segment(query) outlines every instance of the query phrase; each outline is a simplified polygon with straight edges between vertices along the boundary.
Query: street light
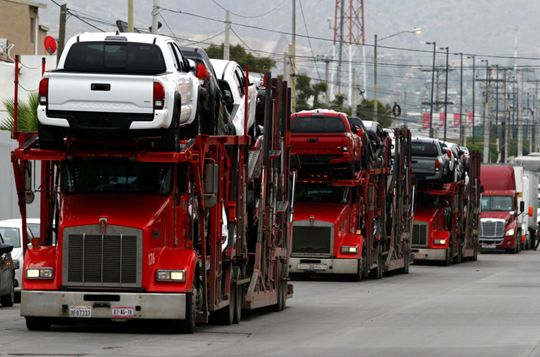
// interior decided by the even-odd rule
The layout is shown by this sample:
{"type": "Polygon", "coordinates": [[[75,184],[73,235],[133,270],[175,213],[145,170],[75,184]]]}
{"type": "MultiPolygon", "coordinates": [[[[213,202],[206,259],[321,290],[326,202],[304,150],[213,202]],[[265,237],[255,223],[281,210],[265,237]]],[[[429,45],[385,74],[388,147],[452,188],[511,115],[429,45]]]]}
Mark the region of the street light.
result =
{"type": "Polygon", "coordinates": [[[433,105],[434,85],[435,61],[436,55],[436,43],[435,41],[433,42],[420,42],[427,45],[433,45],[433,59],[432,72],[431,93],[430,117],[429,132],[429,137],[433,139],[433,131],[432,127],[433,115],[433,105]]]}
{"type": "Polygon", "coordinates": [[[446,71],[445,92],[445,110],[444,131],[444,139],[442,140],[446,141],[447,125],[447,118],[448,120],[447,114],[448,94],[448,76],[449,72],[448,63],[449,51],[449,47],[439,47],[439,49],[444,50],[446,50],[446,71]]]}
{"type": "Polygon", "coordinates": [[[374,121],[377,121],[378,104],[377,93],[377,46],[378,42],[404,33],[410,33],[421,34],[421,28],[414,27],[413,29],[401,31],[385,37],[378,39],[377,33],[374,36],[374,121]]]}
{"type": "Polygon", "coordinates": [[[475,55],[471,55],[473,56],[467,56],[467,58],[472,58],[473,62],[473,79],[472,90],[473,88],[472,95],[472,111],[473,121],[472,125],[473,125],[472,129],[473,131],[472,136],[472,140],[473,146],[475,143],[475,55]]]}

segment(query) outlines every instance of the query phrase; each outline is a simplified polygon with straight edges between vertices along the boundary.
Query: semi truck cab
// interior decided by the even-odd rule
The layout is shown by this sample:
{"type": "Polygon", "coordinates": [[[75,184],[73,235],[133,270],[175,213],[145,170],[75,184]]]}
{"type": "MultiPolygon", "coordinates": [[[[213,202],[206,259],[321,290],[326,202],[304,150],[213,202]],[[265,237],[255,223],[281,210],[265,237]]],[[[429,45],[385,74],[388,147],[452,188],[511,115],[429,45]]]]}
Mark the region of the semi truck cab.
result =
{"type": "Polygon", "coordinates": [[[481,200],[482,214],[480,234],[480,242],[483,249],[504,249],[509,250],[515,253],[517,244],[521,238],[520,235],[521,230],[517,223],[517,217],[524,212],[524,201],[520,202],[520,207],[518,207],[517,195],[515,191],[485,191],[481,200]]]}

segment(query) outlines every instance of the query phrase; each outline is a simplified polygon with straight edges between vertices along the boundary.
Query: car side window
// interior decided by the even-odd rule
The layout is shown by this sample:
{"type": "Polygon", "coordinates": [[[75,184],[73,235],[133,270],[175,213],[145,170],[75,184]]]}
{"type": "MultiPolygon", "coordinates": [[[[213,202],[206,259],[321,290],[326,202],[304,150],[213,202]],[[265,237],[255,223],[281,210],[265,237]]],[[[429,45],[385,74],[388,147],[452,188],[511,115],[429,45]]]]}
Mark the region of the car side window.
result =
{"type": "Polygon", "coordinates": [[[174,47],[172,42],[168,43],[169,50],[171,51],[171,56],[172,54],[174,64],[177,71],[181,71],[182,70],[182,66],[179,59],[178,54],[175,52],[174,47]]]}
{"type": "Polygon", "coordinates": [[[245,77],[243,73],[239,67],[238,66],[235,70],[235,76],[238,83],[239,81],[239,92],[242,97],[245,93],[244,87],[245,85],[245,77]]]}
{"type": "Polygon", "coordinates": [[[181,65],[182,70],[186,72],[189,72],[190,68],[189,69],[189,64],[187,60],[183,55],[182,52],[176,43],[173,43],[173,47],[179,59],[179,61],[181,65]]]}
{"type": "Polygon", "coordinates": [[[32,238],[34,238],[34,237],[33,233],[29,227],[27,227],[27,242],[28,244],[32,242],[32,238]]]}

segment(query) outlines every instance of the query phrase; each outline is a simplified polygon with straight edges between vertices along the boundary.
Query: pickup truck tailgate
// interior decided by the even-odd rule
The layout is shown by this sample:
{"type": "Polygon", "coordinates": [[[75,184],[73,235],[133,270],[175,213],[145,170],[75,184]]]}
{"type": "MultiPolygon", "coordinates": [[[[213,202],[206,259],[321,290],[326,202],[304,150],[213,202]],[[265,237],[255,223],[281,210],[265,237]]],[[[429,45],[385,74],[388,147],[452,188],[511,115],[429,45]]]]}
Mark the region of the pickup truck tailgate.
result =
{"type": "Polygon", "coordinates": [[[418,174],[434,174],[436,170],[435,169],[436,158],[426,157],[414,157],[413,155],[412,160],[412,169],[413,173],[418,174]]]}
{"type": "Polygon", "coordinates": [[[291,137],[291,144],[294,152],[300,155],[335,155],[342,156],[343,152],[343,135],[337,134],[293,134],[291,137]]]}
{"type": "Polygon", "coordinates": [[[57,111],[68,111],[124,113],[153,114],[153,76],[132,75],[96,74],[65,72],[51,72],[49,75],[48,110],[57,111]]]}

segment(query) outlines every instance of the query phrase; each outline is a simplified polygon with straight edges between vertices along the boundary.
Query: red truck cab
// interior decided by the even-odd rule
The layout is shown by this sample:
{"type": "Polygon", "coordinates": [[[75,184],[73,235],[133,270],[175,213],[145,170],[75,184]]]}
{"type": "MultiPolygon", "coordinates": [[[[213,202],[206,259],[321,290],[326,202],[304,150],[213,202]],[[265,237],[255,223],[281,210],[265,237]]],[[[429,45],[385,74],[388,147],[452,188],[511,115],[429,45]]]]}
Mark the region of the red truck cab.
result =
{"type": "Polygon", "coordinates": [[[361,129],[350,123],[346,114],[329,110],[316,109],[293,114],[291,118],[291,141],[294,153],[299,155],[301,165],[304,170],[321,172],[340,171],[344,170],[347,176],[354,177],[356,171],[360,170],[362,152],[361,129]]]}

